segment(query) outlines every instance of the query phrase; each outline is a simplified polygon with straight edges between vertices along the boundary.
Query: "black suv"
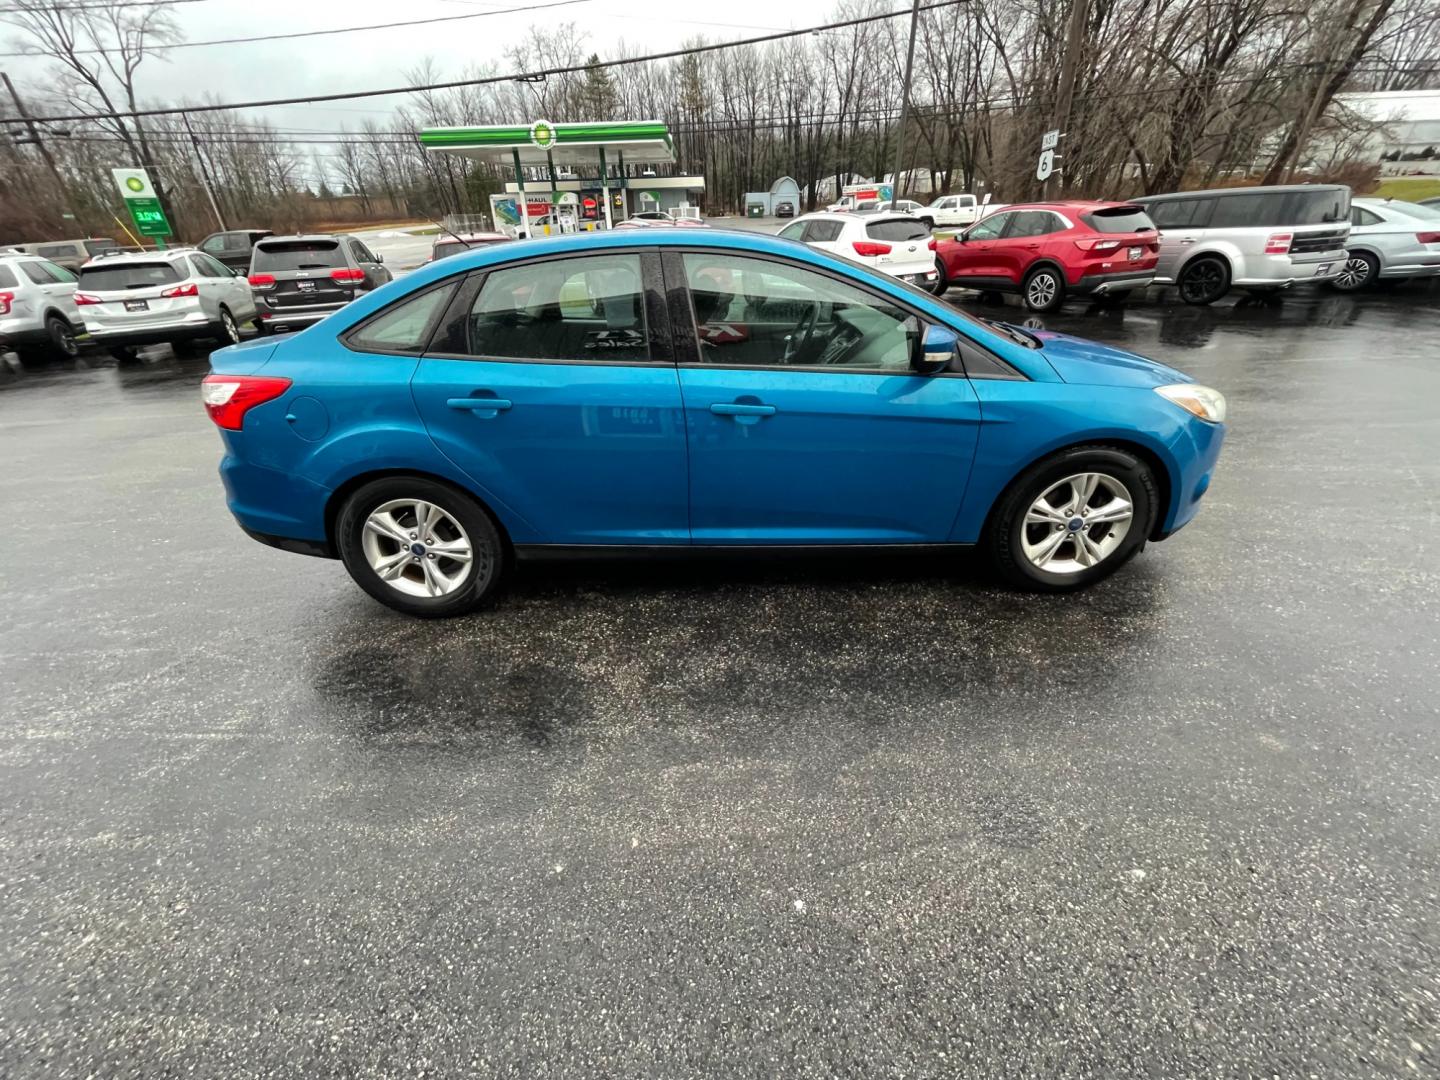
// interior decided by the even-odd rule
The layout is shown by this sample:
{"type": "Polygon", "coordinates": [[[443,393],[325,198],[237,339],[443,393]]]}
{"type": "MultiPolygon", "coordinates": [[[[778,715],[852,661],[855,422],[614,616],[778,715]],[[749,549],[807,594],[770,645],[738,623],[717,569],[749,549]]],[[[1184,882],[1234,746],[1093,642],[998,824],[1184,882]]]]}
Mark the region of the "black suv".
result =
{"type": "Polygon", "coordinates": [[[211,256],[237,272],[244,274],[248,272],[253,246],[258,240],[274,235],[272,230],[250,229],[248,230],[234,230],[209,234],[198,246],[201,251],[211,256]]]}
{"type": "Polygon", "coordinates": [[[254,245],[249,271],[249,280],[256,302],[258,316],[256,324],[261,334],[302,328],[341,308],[351,300],[393,279],[390,271],[382,265],[383,260],[353,236],[326,234],[262,238],[254,245]]]}

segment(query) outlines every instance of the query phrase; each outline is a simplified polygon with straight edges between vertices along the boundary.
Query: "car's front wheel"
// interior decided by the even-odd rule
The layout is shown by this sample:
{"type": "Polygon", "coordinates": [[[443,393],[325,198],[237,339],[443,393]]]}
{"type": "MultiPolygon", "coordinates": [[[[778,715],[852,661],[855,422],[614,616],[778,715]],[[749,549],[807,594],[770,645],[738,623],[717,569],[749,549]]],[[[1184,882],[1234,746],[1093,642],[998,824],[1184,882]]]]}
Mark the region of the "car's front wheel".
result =
{"type": "Polygon", "coordinates": [[[1157,483],[1149,467],[1130,452],[1114,447],[1084,446],[1063,451],[1031,467],[1006,491],[992,516],[985,541],[1000,575],[1013,586],[1035,591],[1061,592],[1087,586],[1107,577],[1142,548],[1159,506],[1157,483]]]}
{"type": "Polygon", "coordinates": [[[425,478],[399,476],[372,481],[351,495],[339,514],[336,537],[342,560],[354,580],[370,595],[395,610],[421,617],[447,617],[467,613],[487,603],[498,587],[505,569],[505,551],[497,528],[484,508],[457,488],[425,478]]]}
{"type": "Polygon", "coordinates": [[[1049,312],[1058,309],[1064,301],[1065,283],[1059,272],[1049,267],[1042,267],[1031,272],[1026,278],[1022,290],[1022,294],[1025,305],[1029,310],[1040,312],[1049,312]]]}

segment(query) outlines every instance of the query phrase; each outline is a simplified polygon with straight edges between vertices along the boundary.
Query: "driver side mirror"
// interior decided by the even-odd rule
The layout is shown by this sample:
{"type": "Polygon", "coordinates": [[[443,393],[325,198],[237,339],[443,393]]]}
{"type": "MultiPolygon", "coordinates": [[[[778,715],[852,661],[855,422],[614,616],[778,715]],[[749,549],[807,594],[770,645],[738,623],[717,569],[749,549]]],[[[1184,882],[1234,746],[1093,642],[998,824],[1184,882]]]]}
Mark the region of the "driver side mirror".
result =
{"type": "Polygon", "coordinates": [[[959,334],[945,327],[937,325],[931,325],[926,328],[920,347],[915,356],[912,366],[917,373],[923,375],[934,375],[947,370],[955,356],[959,345],[959,334]]]}
{"type": "Polygon", "coordinates": [[[385,260],[383,254],[376,253],[374,257],[377,264],[383,264],[385,260]]]}

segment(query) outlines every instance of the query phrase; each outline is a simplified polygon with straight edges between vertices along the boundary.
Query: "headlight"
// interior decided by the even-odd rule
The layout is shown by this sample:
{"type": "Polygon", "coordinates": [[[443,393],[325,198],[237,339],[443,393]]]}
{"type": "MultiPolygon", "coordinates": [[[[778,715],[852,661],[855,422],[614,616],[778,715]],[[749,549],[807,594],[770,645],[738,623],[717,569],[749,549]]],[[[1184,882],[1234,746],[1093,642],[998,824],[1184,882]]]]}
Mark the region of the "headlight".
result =
{"type": "Polygon", "coordinates": [[[1206,386],[1195,384],[1174,384],[1155,388],[1157,393],[1199,418],[1212,423],[1223,423],[1227,413],[1225,397],[1219,392],[1206,386]]]}

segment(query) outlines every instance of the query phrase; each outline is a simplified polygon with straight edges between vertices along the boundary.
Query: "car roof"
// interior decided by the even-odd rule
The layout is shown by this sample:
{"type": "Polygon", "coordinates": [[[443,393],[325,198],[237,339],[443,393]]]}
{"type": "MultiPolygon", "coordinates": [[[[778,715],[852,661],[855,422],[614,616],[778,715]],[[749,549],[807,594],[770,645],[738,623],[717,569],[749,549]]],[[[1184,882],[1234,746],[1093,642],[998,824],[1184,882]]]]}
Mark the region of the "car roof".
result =
{"type": "Polygon", "coordinates": [[[1341,190],[1346,185],[1324,184],[1293,184],[1289,185],[1277,185],[1205,189],[1139,196],[1133,201],[1140,202],[1189,198],[1201,196],[1239,195],[1252,194],[1328,191],[1341,190]]]}
{"type": "Polygon", "coordinates": [[[256,243],[295,242],[334,241],[349,238],[349,234],[332,233],[334,234],[303,234],[271,235],[262,238],[256,243]]]}
{"type": "Polygon", "coordinates": [[[139,252],[118,251],[108,254],[104,253],[92,257],[84,266],[93,268],[96,264],[113,265],[120,265],[131,262],[139,262],[152,263],[158,261],[175,261],[186,255],[194,253],[196,249],[188,246],[173,246],[162,250],[158,249],[139,252]]]}
{"type": "Polygon", "coordinates": [[[501,239],[510,239],[506,234],[497,232],[473,232],[458,234],[443,234],[437,235],[435,243],[463,241],[467,242],[480,240],[501,239]]]}

